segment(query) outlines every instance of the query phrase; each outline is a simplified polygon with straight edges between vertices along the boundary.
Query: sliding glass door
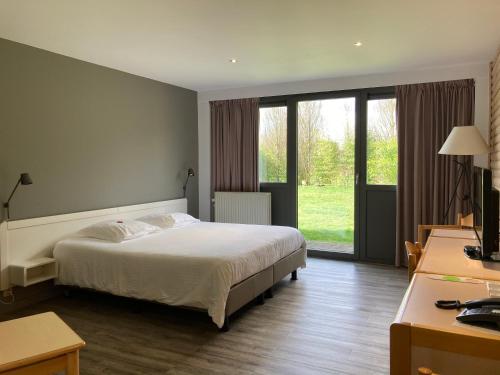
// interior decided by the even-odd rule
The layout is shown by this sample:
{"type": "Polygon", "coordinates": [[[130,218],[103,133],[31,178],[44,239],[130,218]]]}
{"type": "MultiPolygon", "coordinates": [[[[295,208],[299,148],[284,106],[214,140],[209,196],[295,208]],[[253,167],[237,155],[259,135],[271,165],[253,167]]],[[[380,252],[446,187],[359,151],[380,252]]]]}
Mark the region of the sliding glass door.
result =
{"type": "Polygon", "coordinates": [[[355,117],[356,97],[345,98],[309,100],[298,102],[298,132],[297,136],[298,144],[298,228],[305,236],[309,250],[354,255],[356,174],[355,153],[356,140],[355,117]]]}
{"type": "Polygon", "coordinates": [[[297,227],[305,236],[309,254],[345,259],[359,259],[392,264],[395,247],[395,218],[397,163],[397,151],[394,89],[389,88],[366,89],[262,98],[260,114],[259,170],[261,191],[272,192],[272,224],[297,227]]]}

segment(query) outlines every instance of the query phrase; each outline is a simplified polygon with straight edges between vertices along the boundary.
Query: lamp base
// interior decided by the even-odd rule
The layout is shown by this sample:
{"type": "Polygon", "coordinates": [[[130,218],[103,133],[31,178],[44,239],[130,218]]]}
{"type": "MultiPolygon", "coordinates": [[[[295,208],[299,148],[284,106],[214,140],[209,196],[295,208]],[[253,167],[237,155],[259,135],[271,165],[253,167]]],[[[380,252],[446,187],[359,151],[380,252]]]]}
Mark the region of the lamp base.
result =
{"type": "Polygon", "coordinates": [[[482,260],[482,257],[481,246],[467,245],[465,246],[464,247],[464,254],[469,258],[475,260],[482,260]]]}
{"type": "Polygon", "coordinates": [[[497,251],[497,253],[493,253],[489,256],[487,257],[483,257],[482,252],[481,246],[467,245],[465,246],[464,247],[464,252],[465,256],[473,260],[485,261],[492,262],[500,262],[500,255],[497,251]]]}

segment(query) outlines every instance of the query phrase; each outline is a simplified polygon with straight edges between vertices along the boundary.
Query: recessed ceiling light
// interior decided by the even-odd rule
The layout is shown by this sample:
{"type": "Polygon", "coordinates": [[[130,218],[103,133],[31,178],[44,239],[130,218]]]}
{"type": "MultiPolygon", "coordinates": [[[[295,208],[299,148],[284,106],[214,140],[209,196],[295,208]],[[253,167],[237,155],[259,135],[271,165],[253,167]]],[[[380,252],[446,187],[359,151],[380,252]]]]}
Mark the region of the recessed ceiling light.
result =
{"type": "Polygon", "coordinates": [[[237,59],[233,58],[232,57],[229,61],[232,63],[237,63],[237,59]]]}
{"type": "Polygon", "coordinates": [[[361,41],[358,41],[353,44],[355,45],[353,46],[360,47],[363,45],[361,41]]]}

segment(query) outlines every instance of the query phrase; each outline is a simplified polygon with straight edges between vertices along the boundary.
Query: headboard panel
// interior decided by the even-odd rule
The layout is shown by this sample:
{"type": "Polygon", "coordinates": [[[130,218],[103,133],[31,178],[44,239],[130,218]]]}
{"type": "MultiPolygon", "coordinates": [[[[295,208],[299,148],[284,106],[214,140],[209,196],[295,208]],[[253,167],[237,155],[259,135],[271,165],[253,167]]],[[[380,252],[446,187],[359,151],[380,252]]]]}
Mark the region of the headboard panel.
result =
{"type": "Polygon", "coordinates": [[[4,222],[0,224],[0,290],[4,290],[10,287],[8,267],[11,264],[25,261],[30,259],[47,256],[51,258],[53,248],[56,242],[74,233],[87,226],[101,221],[117,219],[135,219],[153,213],[187,212],[187,198],[165,201],[82,212],[21,220],[4,222]]]}

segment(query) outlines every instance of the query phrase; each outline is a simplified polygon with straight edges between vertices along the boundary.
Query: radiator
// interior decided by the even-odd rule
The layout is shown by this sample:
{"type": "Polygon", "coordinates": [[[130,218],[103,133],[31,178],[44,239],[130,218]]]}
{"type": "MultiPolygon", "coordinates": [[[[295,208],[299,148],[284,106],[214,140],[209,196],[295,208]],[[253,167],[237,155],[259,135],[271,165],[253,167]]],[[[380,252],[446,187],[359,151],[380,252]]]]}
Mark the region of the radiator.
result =
{"type": "Polygon", "coordinates": [[[215,192],[215,221],[223,223],[259,224],[267,225],[271,225],[271,193],[267,192],[262,193],[258,192],[215,192]]]}

